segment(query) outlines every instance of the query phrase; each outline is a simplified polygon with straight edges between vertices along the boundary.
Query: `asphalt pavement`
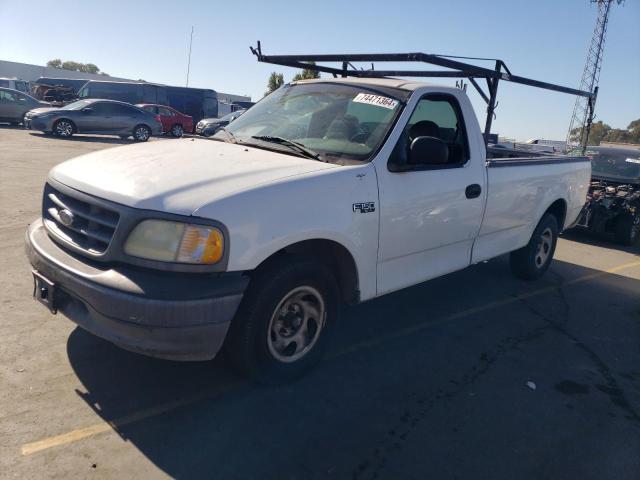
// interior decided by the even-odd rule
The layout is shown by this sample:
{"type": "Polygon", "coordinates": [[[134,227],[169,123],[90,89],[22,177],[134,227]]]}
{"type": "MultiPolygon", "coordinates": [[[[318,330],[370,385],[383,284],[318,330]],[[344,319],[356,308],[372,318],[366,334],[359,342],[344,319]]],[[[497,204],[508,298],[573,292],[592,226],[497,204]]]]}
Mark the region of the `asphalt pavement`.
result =
{"type": "Polygon", "coordinates": [[[640,245],[629,249],[583,232],[568,232],[561,239],[549,274],[537,282],[523,282],[510,276],[506,256],[345,310],[328,355],[318,369],[294,384],[269,388],[254,386],[235,374],[223,358],[197,363],[173,363],[126,352],[80,329],[60,315],[54,316],[31,299],[32,279],[22,246],[25,227],[39,215],[43,182],[49,169],[59,162],[92,150],[132,143],[115,138],[80,136],[65,140],[0,125],[0,213],[3,218],[0,245],[0,478],[87,478],[338,479],[640,479],[640,245]]]}

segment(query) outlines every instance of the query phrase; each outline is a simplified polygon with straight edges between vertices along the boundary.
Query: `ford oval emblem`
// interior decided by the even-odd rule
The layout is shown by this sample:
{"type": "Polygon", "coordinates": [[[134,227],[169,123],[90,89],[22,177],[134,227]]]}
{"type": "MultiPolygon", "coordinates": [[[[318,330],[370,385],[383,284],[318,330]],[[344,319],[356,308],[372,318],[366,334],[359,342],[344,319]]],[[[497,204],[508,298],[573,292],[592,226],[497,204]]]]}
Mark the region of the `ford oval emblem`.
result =
{"type": "Polygon", "coordinates": [[[60,217],[60,222],[65,226],[69,227],[73,224],[74,220],[74,215],[70,210],[66,209],[63,209],[58,212],[59,219],[60,217]]]}

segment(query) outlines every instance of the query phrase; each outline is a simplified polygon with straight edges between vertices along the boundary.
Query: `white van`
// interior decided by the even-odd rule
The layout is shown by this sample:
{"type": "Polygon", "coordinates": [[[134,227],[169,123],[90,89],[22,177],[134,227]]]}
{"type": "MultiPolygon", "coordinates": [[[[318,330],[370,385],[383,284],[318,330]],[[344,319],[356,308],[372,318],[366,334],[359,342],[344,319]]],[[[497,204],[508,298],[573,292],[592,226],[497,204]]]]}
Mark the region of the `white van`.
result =
{"type": "Polygon", "coordinates": [[[29,94],[29,82],[27,81],[15,78],[0,78],[0,87],[6,88],[10,88],[16,90],[29,94]]]}

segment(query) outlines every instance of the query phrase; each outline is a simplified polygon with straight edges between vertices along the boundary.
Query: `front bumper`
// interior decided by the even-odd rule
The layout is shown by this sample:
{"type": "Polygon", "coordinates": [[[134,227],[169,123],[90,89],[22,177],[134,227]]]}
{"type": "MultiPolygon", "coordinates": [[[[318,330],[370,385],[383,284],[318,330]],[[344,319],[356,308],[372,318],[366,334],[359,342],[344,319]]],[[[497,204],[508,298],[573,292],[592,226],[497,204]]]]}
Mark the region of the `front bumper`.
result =
{"type": "Polygon", "coordinates": [[[49,124],[44,120],[38,117],[30,118],[24,117],[23,124],[26,129],[42,131],[50,131],[49,124]]]}
{"type": "Polygon", "coordinates": [[[55,303],[58,310],[82,328],[123,348],[155,357],[176,360],[207,360],[213,358],[219,350],[248,283],[247,277],[235,272],[211,274],[166,272],[127,266],[102,264],[71,253],[63,249],[50,238],[40,219],[30,225],[26,233],[26,253],[33,268],[55,284],[55,303]]]}

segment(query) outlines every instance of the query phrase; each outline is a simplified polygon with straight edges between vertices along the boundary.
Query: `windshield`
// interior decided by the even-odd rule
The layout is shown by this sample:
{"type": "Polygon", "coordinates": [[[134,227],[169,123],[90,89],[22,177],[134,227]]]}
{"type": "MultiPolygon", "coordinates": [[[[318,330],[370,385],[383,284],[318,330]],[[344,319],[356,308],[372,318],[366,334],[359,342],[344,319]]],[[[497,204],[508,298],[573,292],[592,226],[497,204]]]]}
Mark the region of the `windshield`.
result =
{"type": "Polygon", "coordinates": [[[90,104],[91,102],[87,100],[81,100],[69,104],[61,108],[64,110],[80,110],[90,104]]]}
{"type": "Polygon", "coordinates": [[[309,84],[286,85],[275,91],[228,125],[226,130],[231,133],[232,137],[225,131],[219,132],[213,137],[222,140],[233,140],[266,148],[282,150],[282,139],[293,142],[319,155],[322,160],[329,161],[341,159],[366,161],[377,151],[401,110],[404,92],[396,89],[373,89],[364,86],[327,83],[313,83],[309,84]],[[278,146],[274,142],[267,144],[269,137],[280,139],[278,146]]]}
{"type": "Polygon", "coordinates": [[[591,160],[593,176],[625,181],[633,181],[637,182],[640,178],[640,152],[620,150],[621,151],[588,151],[587,154],[591,160]]]}

